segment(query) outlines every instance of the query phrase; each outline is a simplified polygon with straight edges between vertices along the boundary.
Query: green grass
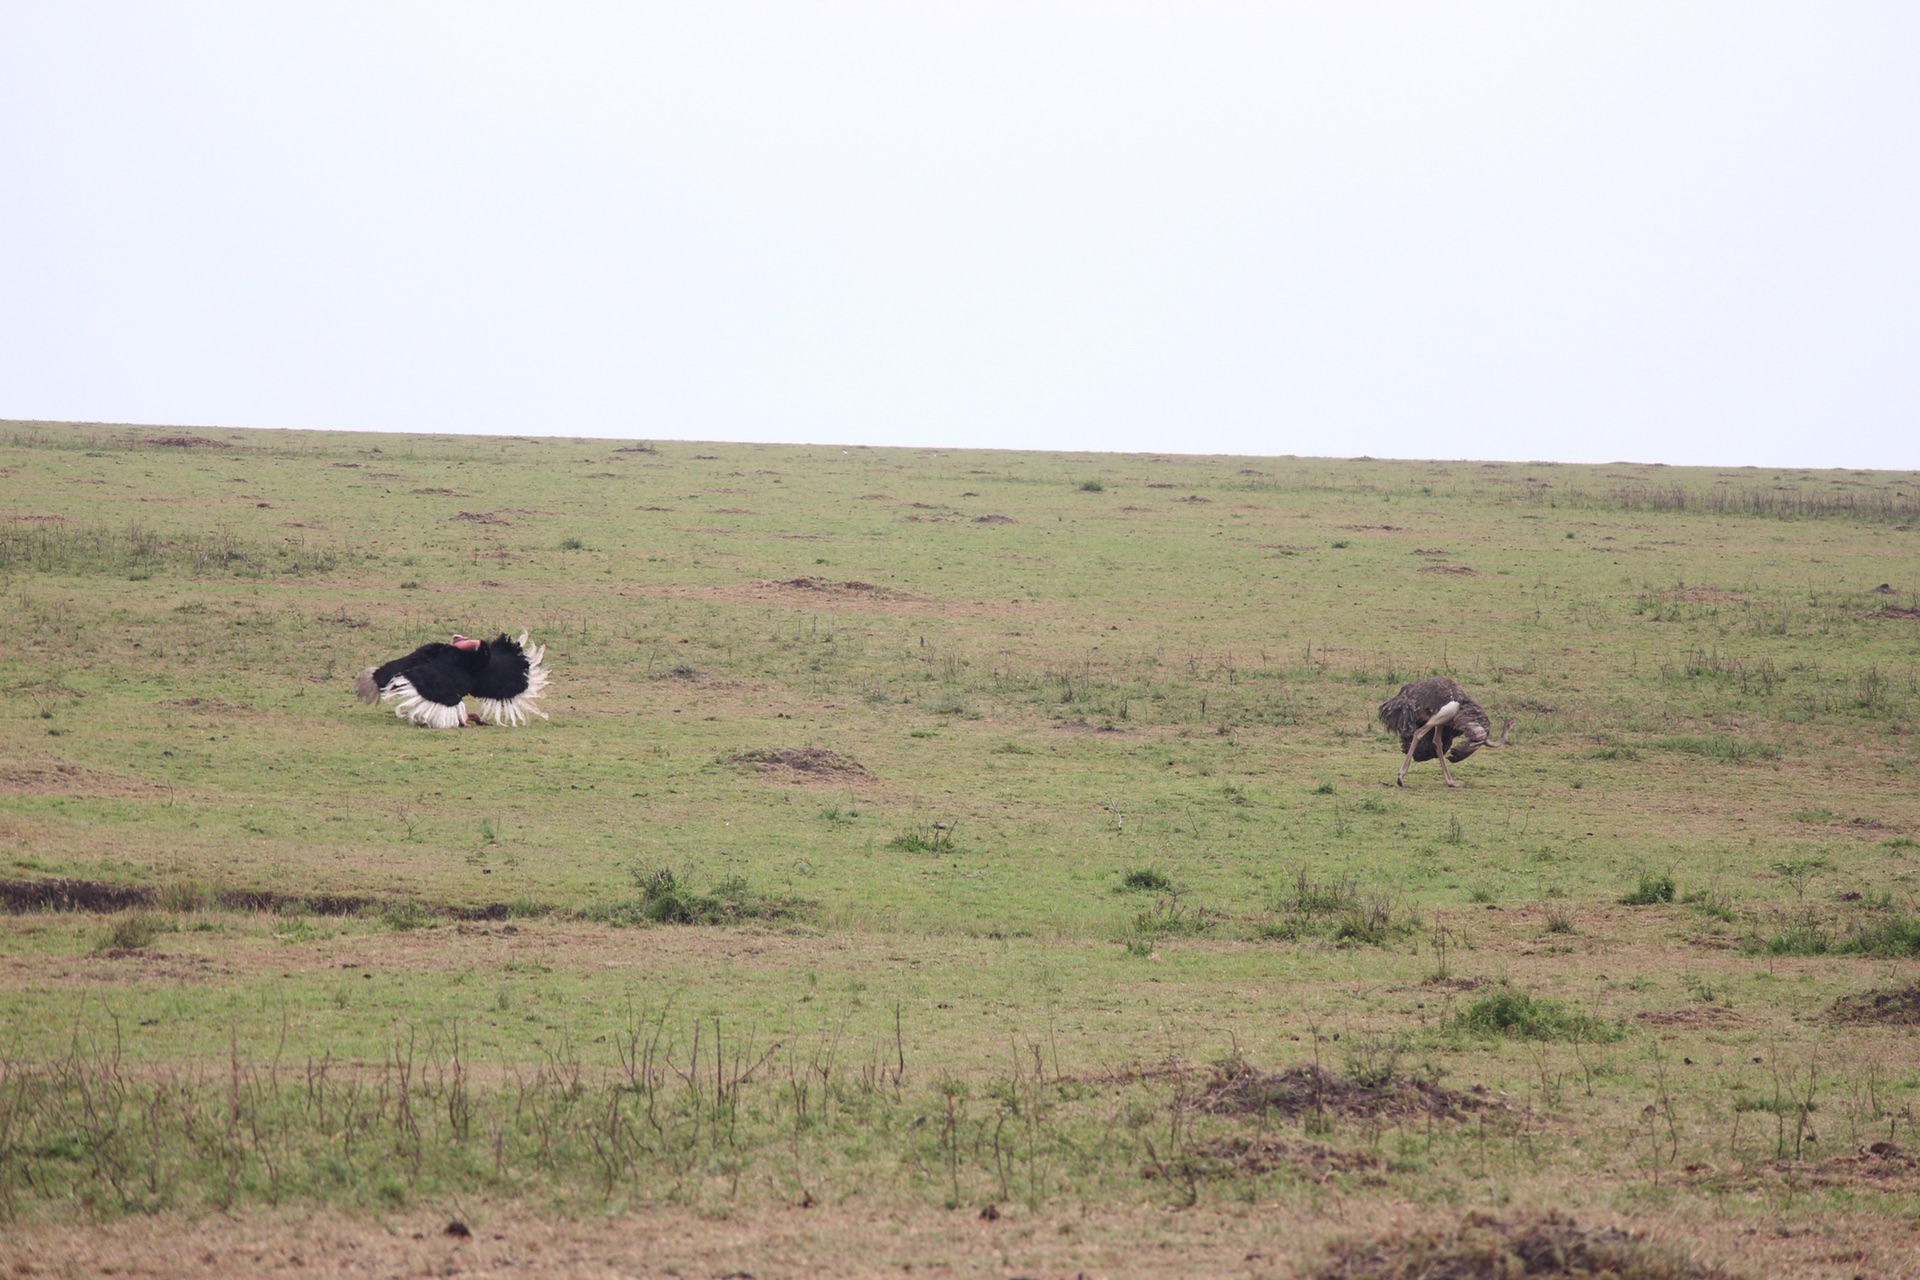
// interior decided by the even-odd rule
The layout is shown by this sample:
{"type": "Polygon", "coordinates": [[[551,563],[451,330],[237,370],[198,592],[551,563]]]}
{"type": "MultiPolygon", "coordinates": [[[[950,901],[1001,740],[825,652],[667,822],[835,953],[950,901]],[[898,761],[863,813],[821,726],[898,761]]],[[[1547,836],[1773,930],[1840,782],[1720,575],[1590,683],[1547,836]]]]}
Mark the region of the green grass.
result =
{"type": "Polygon", "coordinates": [[[386,1213],[474,1193],[591,1214],[618,1205],[1038,1206],[1270,1205],[1335,1194],[1385,1212],[1450,1213],[1482,1193],[1623,1213],[1902,1214],[1905,1195],[1828,1170],[1790,1196],[1675,1170],[1755,1168],[1779,1149],[1734,1109],[1794,1073],[1819,1081],[1828,1143],[1919,1145],[1920,1084],[1883,1028],[1822,1025],[1818,1012],[1913,955],[1914,836],[1920,833],[1920,627],[1874,587],[1920,559],[1912,475],[1090,455],[215,431],[216,448],[157,444],[164,432],[24,424],[0,429],[0,599],[10,623],[0,676],[0,887],[63,880],[150,891],[134,912],[0,912],[0,1037],[18,1070],[0,1103],[0,1143],[14,1157],[0,1210],[25,1218],[280,1202],[386,1213]],[[1272,1137],[1198,1107],[1193,1079],[1157,1065],[1238,1055],[1276,1072],[1385,1042],[1428,1077],[1509,1100],[1474,1125],[1374,1117],[1302,1134],[1369,1174],[1220,1163],[1272,1137]],[[525,628],[549,647],[551,719],[522,730],[417,731],[351,698],[354,673],[431,638],[525,628]],[[1408,774],[1373,710],[1405,680],[1444,672],[1515,729],[1510,747],[1408,774]],[[405,1045],[435,1047],[434,1121],[372,1113],[350,1156],[325,1091],[297,1097],[272,1064],[392,1080],[405,1045]],[[93,1131],[84,1108],[105,1082],[141,1120],[93,1131]],[[454,1033],[477,1070],[457,1103],[446,1075],[454,1033]],[[630,1074],[636,1024],[659,1033],[645,1085],[630,1074]],[[257,1130],[227,1130],[237,1069],[257,1130]],[[1156,1171],[1238,1169],[1188,1187],[1156,1171]],[[622,1135],[596,1149],[591,1114],[622,1135]]]}

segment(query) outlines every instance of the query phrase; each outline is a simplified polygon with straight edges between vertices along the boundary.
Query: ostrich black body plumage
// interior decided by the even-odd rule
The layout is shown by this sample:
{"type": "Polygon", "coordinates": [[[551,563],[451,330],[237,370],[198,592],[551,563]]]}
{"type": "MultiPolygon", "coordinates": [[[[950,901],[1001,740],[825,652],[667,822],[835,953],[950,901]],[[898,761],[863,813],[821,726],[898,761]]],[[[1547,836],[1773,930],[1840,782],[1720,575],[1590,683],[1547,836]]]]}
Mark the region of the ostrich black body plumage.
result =
{"type": "Polygon", "coordinates": [[[490,642],[454,635],[451,643],[431,642],[400,658],[361,672],[355,687],[363,702],[384,700],[395,705],[396,715],[423,727],[454,728],[473,722],[519,725],[535,715],[546,718],[535,704],[549,679],[544,664],[544,646],[530,646],[524,631],[517,642],[503,633],[490,642]],[[477,701],[478,715],[470,717],[463,701],[470,695],[477,701]]]}
{"type": "Polygon", "coordinates": [[[1448,785],[1457,785],[1446,765],[1463,761],[1481,747],[1503,747],[1513,722],[1508,720],[1498,740],[1492,738],[1490,717],[1454,680],[1435,678],[1404,684],[1397,694],[1379,705],[1378,716],[1383,725],[1399,736],[1405,756],[1399,779],[1403,786],[1408,766],[1415,762],[1440,758],[1448,785]]]}

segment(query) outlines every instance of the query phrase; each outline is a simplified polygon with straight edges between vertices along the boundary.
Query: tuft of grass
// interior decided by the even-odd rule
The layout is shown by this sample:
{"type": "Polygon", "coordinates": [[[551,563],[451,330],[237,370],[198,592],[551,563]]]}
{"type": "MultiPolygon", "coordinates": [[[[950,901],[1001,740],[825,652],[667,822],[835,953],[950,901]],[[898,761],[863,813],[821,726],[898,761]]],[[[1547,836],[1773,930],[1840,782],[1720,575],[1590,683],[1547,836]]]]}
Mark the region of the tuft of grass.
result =
{"type": "Polygon", "coordinates": [[[1177,890],[1158,895],[1151,905],[1136,913],[1131,923],[1131,937],[1166,937],[1189,936],[1208,931],[1216,921],[1217,913],[1192,905],[1177,890]]]}
{"type": "Polygon", "coordinates": [[[925,828],[915,827],[896,835],[888,841],[887,847],[900,852],[939,855],[948,855],[957,851],[953,840],[957,825],[943,822],[929,823],[925,828]]]}
{"type": "Polygon", "coordinates": [[[1279,895],[1273,907],[1280,917],[1259,930],[1259,936],[1288,940],[1319,937],[1338,944],[1384,946],[1420,928],[1418,913],[1400,908],[1390,893],[1362,893],[1356,880],[1344,875],[1316,881],[1304,868],[1297,870],[1292,885],[1279,895]]]}
{"type": "Polygon", "coordinates": [[[1707,917],[1726,923],[1733,923],[1737,920],[1732,895],[1723,889],[1700,889],[1691,891],[1681,900],[1707,917]]]}
{"type": "Polygon", "coordinates": [[[564,551],[580,551],[588,549],[587,545],[581,538],[571,536],[561,539],[558,550],[564,551]]]}
{"type": "Polygon", "coordinates": [[[1610,1041],[1619,1039],[1624,1034],[1618,1026],[1594,1017],[1557,1000],[1534,996],[1525,990],[1503,984],[1457,1013],[1455,1021],[1461,1029],[1483,1035],[1499,1035],[1538,1040],[1610,1041]]]}
{"type": "Polygon", "coordinates": [[[1674,902],[1677,887],[1670,874],[1643,873],[1639,878],[1637,886],[1618,900],[1624,905],[1654,905],[1674,902]]]}
{"type": "Polygon", "coordinates": [[[584,913],[590,920],[617,925],[721,925],[753,920],[777,920],[798,915],[805,904],[795,898],[762,894],[754,889],[743,875],[726,876],[704,891],[696,890],[685,876],[666,866],[632,867],[628,873],[639,895],[634,899],[597,906],[584,913]]]}
{"type": "Polygon", "coordinates": [[[380,914],[384,924],[397,931],[409,931],[423,927],[432,923],[434,915],[419,903],[410,899],[402,899],[386,905],[380,914]]]}
{"type": "Polygon", "coordinates": [[[1103,492],[1105,488],[1103,482],[1095,479],[1081,481],[1078,487],[1081,492],[1103,492]]]}
{"type": "Polygon", "coordinates": [[[1748,948],[1777,956],[1852,955],[1889,959],[1901,959],[1920,956],[1920,916],[1903,913],[1865,922],[1841,937],[1808,914],[1796,919],[1778,934],[1764,941],[1750,940],[1748,948]]]}
{"type": "Polygon", "coordinates": [[[1172,891],[1174,887],[1171,879],[1163,873],[1154,868],[1139,868],[1127,872],[1122,879],[1120,890],[1163,893],[1172,891]]]}
{"type": "Polygon", "coordinates": [[[116,917],[93,947],[96,952],[139,951],[150,947],[160,933],[171,927],[155,914],[144,911],[132,911],[116,917]]]}
{"type": "Polygon", "coordinates": [[[1703,757],[1734,765],[1740,765],[1756,761],[1778,759],[1781,753],[1776,747],[1728,735],[1699,736],[1695,735],[1683,735],[1659,739],[1653,745],[1666,750],[1703,757]]]}

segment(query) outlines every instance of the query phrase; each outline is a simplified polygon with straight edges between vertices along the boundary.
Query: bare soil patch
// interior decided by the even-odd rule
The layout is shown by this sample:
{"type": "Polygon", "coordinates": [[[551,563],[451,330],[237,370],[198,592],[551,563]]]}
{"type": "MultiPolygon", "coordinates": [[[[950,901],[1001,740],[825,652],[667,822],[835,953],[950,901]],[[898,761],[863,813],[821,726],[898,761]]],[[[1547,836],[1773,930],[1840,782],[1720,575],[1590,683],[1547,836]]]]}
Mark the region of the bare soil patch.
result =
{"type": "Polygon", "coordinates": [[[1572,1218],[1551,1212],[1541,1217],[1509,1223],[1479,1214],[1470,1215],[1456,1228],[1408,1232],[1377,1241],[1339,1244],[1332,1249],[1327,1264],[1311,1274],[1315,1280],[1516,1280],[1520,1277],[1616,1277],[1620,1280],[1711,1280],[1731,1275],[1719,1267],[1697,1262],[1634,1233],[1615,1228],[1582,1229],[1572,1218]]]}
{"type": "Polygon", "coordinates": [[[1419,572],[1427,574],[1439,574],[1461,576],[1479,576],[1478,571],[1463,565],[1429,565],[1421,568],[1419,572]]]}
{"type": "Polygon", "coordinates": [[[1891,1025],[1920,1025],[1920,981],[1900,989],[1881,989],[1843,997],[1835,1001],[1828,1012],[1828,1020],[1839,1023],[1891,1025]]]}
{"type": "Polygon", "coordinates": [[[1360,1175],[1364,1184],[1377,1185],[1384,1182],[1385,1161],[1370,1153],[1341,1151],[1323,1144],[1292,1140],[1271,1133],[1250,1136],[1232,1135],[1197,1144],[1167,1165],[1151,1165],[1141,1171],[1146,1178],[1209,1179],[1253,1178],[1284,1171],[1322,1183],[1341,1175],[1360,1175]]]}
{"type": "Polygon", "coordinates": [[[1920,620],[1920,608],[1889,606],[1867,615],[1871,617],[1895,620],[1920,620]]]}
{"type": "Polygon", "coordinates": [[[1310,1113],[1360,1117],[1453,1117],[1473,1112],[1500,1108],[1502,1104],[1482,1085],[1465,1091],[1446,1088],[1436,1083],[1389,1074],[1377,1080],[1344,1079],[1318,1066],[1304,1065],[1269,1074],[1238,1060],[1217,1066],[1201,1092],[1197,1109],[1212,1114],[1257,1114],[1271,1112],[1290,1118],[1310,1113]]]}
{"type": "Polygon", "coordinates": [[[1711,1028],[1731,1025],[1742,1021],[1738,1015],[1719,1005],[1691,1005],[1668,1010],[1651,1010],[1638,1013],[1636,1019],[1650,1025],[1688,1029],[1693,1028],[1711,1028]]]}
{"type": "Polygon", "coordinates": [[[905,593],[859,580],[836,582],[813,577],[803,576],[788,580],[765,582],[757,585],[790,591],[833,596],[850,596],[877,599],[912,598],[905,593]]]}
{"type": "Polygon", "coordinates": [[[0,764],[0,794],[41,795],[112,798],[159,794],[167,789],[159,784],[62,762],[51,762],[43,764],[0,764]]]}
{"type": "Polygon", "coordinates": [[[972,523],[983,524],[1003,525],[1016,523],[1011,517],[995,514],[976,516],[972,523]]]}
{"type": "Polygon", "coordinates": [[[852,781],[872,781],[875,775],[857,761],[830,750],[815,748],[757,749],[738,753],[729,758],[732,763],[752,769],[763,776],[783,781],[803,783],[820,782],[835,784],[852,781]]]}
{"type": "Polygon", "coordinates": [[[458,513],[452,518],[456,520],[486,525],[507,526],[511,523],[496,513],[492,512],[475,512],[463,511],[458,513]]]}

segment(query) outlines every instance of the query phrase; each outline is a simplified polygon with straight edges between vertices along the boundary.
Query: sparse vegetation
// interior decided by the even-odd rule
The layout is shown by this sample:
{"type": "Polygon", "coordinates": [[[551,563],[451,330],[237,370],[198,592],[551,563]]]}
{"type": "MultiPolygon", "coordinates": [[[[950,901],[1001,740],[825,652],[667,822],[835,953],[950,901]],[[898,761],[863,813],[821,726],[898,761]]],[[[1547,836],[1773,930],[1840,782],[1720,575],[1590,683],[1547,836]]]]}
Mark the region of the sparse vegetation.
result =
{"type": "MultiPolygon", "coordinates": [[[[135,429],[23,427],[0,433],[0,587],[9,621],[0,771],[0,1271],[59,1230],[97,1241],[135,1212],[144,1238],[329,1209],[399,1248],[434,1245],[454,1215],[505,1262],[515,1220],[722,1230],[765,1221],[896,1221],[995,1233],[1008,1271],[1072,1275],[1130,1231],[1246,1233],[1186,1268],[1305,1272],[1312,1262],[1271,1242],[1337,1208],[1368,1249],[1383,1218],[1449,1238],[1451,1206],[1483,1194],[1518,1242],[1541,1223],[1498,1198],[1714,1231],[1750,1275],[1797,1273],[1807,1227],[1844,1220],[1877,1275],[1912,1178],[1920,1136],[1905,1030],[1915,927],[1914,586],[1872,587],[1912,558],[1912,531],[1867,515],[1920,492],[1920,477],[1670,469],[684,446],[624,453],[604,442],[219,432],[217,444],[163,447],[135,429]],[[525,730],[418,731],[350,701],[358,668],[438,636],[525,627],[551,648],[554,719],[525,730]],[[1449,791],[1431,771],[1393,788],[1399,753],[1372,710],[1403,681],[1457,675],[1517,734],[1449,791]],[[1727,485],[1808,495],[1805,518],[1711,510],[1697,496],[1727,485]],[[1685,504],[1611,503],[1612,486],[1679,487],[1685,504]],[[138,530],[99,515],[103,493],[144,514],[138,530]],[[1476,575],[1421,571],[1470,558],[1476,575]]],[[[445,1258],[369,1256],[362,1270],[417,1272],[445,1258]]],[[[720,1272],[740,1262],[715,1247],[677,1268],[720,1272]]],[[[904,1226],[894,1263],[933,1266],[904,1226]]]]}

